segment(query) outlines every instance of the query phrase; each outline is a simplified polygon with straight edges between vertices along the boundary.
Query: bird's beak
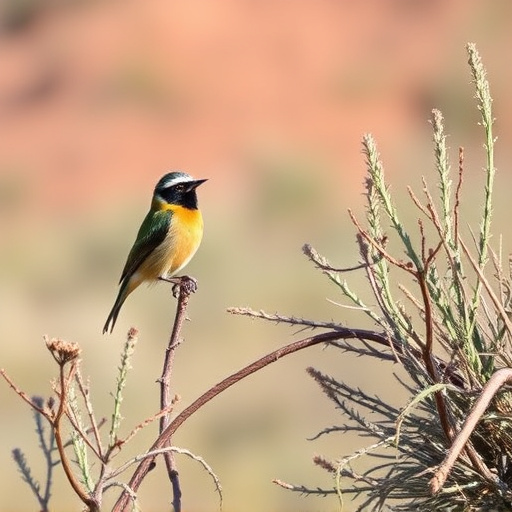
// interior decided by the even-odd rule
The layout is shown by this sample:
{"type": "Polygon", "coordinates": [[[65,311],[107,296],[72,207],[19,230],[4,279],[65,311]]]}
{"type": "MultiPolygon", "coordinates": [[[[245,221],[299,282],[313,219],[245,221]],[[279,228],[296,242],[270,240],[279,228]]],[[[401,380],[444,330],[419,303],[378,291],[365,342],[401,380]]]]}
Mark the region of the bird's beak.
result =
{"type": "Polygon", "coordinates": [[[207,181],[207,179],[200,179],[188,183],[187,192],[189,192],[195,190],[198,186],[207,181]]]}

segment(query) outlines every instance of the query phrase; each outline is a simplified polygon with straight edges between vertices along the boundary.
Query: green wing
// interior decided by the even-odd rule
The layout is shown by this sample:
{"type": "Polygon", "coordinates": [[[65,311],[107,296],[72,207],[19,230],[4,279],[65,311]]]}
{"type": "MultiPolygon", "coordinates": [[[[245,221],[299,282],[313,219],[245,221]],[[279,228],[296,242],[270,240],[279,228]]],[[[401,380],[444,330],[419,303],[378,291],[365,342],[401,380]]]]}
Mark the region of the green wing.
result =
{"type": "Polygon", "coordinates": [[[135,242],[129,254],[120,279],[120,283],[128,276],[133,275],[142,263],[151,253],[151,252],[163,242],[168,232],[172,213],[171,211],[149,211],[141,225],[135,242]]]}

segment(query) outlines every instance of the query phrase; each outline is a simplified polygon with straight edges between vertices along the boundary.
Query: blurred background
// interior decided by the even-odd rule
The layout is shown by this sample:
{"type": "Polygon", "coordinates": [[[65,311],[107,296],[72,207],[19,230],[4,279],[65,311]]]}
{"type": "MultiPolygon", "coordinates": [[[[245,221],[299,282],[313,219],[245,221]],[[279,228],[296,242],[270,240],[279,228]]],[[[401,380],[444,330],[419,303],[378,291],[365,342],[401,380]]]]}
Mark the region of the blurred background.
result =
{"type": "MultiPolygon", "coordinates": [[[[364,166],[360,143],[362,133],[371,132],[376,137],[388,177],[401,208],[414,228],[417,215],[407,200],[406,183],[421,192],[421,175],[427,175],[435,189],[429,118],[432,107],[444,111],[455,170],[458,145],[466,146],[465,219],[478,222],[482,193],[484,154],[464,44],[476,42],[488,71],[497,119],[498,148],[494,234],[505,233],[509,225],[510,151],[512,139],[510,47],[512,43],[512,4],[507,0],[400,0],[356,2],[345,0],[224,0],[219,2],[151,0],[1,0],[0,23],[0,364],[27,393],[49,396],[56,368],[41,339],[45,334],[80,343],[97,416],[109,416],[120,350],[129,326],[137,326],[140,336],[125,397],[123,433],[158,410],[158,376],[176,305],[167,286],[142,287],[125,303],[113,335],[101,336],[102,327],[115,298],[118,279],[157,180],[169,169],[181,169],[209,181],[198,190],[206,226],[203,244],[186,272],[198,278],[199,292],[191,298],[188,323],[176,358],[174,389],[182,398],[179,410],[216,382],[267,352],[304,335],[288,328],[228,315],[227,306],[242,306],[371,328],[362,314],[337,307],[341,295],[301,254],[302,243],[309,242],[338,266],[351,266],[358,261],[354,232],[346,213],[348,207],[362,215],[364,166]]],[[[370,443],[347,434],[307,441],[321,429],[344,421],[303,370],[310,365],[403,406],[406,400],[389,367],[319,347],[280,361],[217,397],[183,426],[173,442],[205,458],[222,481],[225,512],[267,510],[337,511],[336,498],[302,497],[274,486],[272,478],[311,487],[332,485],[330,477],[311,463],[315,453],[337,459],[370,443]]],[[[29,410],[3,382],[0,386],[0,507],[12,511],[35,510],[37,505],[11,462],[11,448],[22,447],[37,477],[43,479],[43,466],[29,410]]],[[[178,457],[185,511],[215,510],[218,504],[210,477],[193,460],[178,457]]],[[[140,489],[143,510],[162,510],[170,489],[161,463],[140,489]]],[[[54,511],[80,509],[59,469],[51,503],[54,511]]],[[[156,424],[140,434],[124,457],[145,450],[155,437],[156,424]]],[[[348,275],[352,287],[368,297],[362,275],[348,275]]]]}

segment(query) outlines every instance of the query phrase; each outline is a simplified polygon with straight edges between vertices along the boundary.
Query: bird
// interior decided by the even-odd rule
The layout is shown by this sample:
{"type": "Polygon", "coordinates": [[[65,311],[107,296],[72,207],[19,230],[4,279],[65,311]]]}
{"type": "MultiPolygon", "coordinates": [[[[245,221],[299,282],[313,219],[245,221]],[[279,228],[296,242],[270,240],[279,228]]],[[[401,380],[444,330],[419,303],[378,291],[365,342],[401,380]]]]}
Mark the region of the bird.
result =
{"type": "Polygon", "coordinates": [[[164,175],[155,186],[150,208],[140,227],[134,243],[128,255],[119,283],[120,287],[117,297],[104,326],[103,333],[112,332],[121,308],[127,297],[143,282],[151,284],[160,280],[169,280],[188,264],[196,252],[201,242],[203,234],[203,218],[198,206],[196,189],[208,179],[195,179],[187,173],[179,171],[172,171],[164,175]]]}

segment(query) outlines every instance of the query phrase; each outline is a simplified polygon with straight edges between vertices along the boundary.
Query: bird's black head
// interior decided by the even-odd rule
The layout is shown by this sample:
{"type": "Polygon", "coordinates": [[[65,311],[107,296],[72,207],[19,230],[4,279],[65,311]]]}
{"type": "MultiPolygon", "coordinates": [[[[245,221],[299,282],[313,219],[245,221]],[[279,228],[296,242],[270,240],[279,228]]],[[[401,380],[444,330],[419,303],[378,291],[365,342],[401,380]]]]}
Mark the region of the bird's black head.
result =
{"type": "Polygon", "coordinates": [[[207,180],[205,179],[196,180],[189,175],[183,172],[170,172],[163,176],[156,185],[154,192],[154,199],[165,204],[179,205],[189,209],[197,209],[198,205],[197,201],[196,188],[207,180]]]}

